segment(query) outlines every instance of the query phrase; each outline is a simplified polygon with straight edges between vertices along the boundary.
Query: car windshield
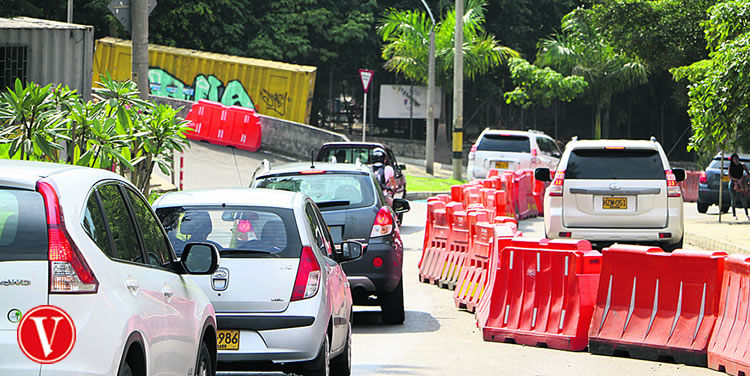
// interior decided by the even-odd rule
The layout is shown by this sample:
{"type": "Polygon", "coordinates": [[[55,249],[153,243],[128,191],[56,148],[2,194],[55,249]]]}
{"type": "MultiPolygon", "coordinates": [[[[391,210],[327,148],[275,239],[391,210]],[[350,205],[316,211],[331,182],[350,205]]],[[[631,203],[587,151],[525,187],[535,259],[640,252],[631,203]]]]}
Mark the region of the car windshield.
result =
{"type": "Polygon", "coordinates": [[[343,147],[328,147],[324,148],[318,157],[319,161],[332,162],[335,156],[335,163],[356,163],[357,158],[364,164],[369,164],[369,157],[371,148],[365,147],[350,147],[347,146],[343,147]]]}
{"type": "Polygon", "coordinates": [[[477,146],[477,150],[484,151],[492,151],[511,152],[526,153],[530,153],[530,142],[528,136],[515,135],[485,134],[480,140],[479,144],[477,146]]]}
{"type": "Polygon", "coordinates": [[[46,260],[48,255],[47,236],[47,224],[42,196],[38,193],[33,191],[17,190],[0,188],[0,261],[39,260],[46,260]]]}
{"type": "Polygon", "coordinates": [[[372,182],[368,174],[360,173],[342,173],[328,172],[324,173],[287,175],[263,177],[259,178],[253,187],[262,188],[284,190],[304,193],[316,202],[322,211],[367,207],[374,203],[374,194],[372,182]]]}
{"type": "Polygon", "coordinates": [[[178,256],[182,253],[185,245],[194,242],[208,242],[217,245],[223,257],[245,257],[251,255],[281,257],[300,257],[301,247],[293,211],[288,209],[269,207],[241,207],[233,208],[211,207],[170,207],[157,209],[157,213],[178,256]]]}
{"type": "Polygon", "coordinates": [[[657,150],[649,149],[578,149],[571,152],[565,172],[565,179],[630,179],[647,180],[666,179],[665,170],[657,150]]]}

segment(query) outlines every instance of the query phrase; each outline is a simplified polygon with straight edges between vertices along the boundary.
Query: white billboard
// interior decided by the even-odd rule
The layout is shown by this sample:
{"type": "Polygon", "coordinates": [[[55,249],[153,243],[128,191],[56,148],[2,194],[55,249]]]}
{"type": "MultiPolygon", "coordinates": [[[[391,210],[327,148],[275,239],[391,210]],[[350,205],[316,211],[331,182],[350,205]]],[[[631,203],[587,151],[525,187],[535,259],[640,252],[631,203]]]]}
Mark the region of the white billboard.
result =
{"type": "MultiPolygon", "coordinates": [[[[427,87],[422,86],[402,85],[381,85],[380,90],[379,113],[379,118],[388,118],[407,119],[411,118],[418,119],[426,119],[426,113],[427,87]]],[[[434,114],[434,118],[438,119],[441,111],[440,104],[441,92],[440,88],[436,88],[433,102],[434,114]]]]}

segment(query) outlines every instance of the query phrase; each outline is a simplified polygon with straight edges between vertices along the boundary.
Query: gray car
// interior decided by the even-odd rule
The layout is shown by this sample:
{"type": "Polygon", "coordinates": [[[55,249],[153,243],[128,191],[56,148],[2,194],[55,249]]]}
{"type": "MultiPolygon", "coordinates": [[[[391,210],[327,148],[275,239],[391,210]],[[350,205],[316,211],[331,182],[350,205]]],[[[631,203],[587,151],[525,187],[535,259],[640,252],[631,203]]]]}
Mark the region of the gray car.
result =
{"type": "Polygon", "coordinates": [[[199,241],[212,243],[218,248],[222,258],[219,268],[212,276],[201,276],[194,279],[210,299],[216,311],[218,330],[218,369],[247,371],[272,369],[311,375],[349,375],[351,367],[351,333],[352,299],[346,277],[339,263],[356,259],[364,252],[362,244],[348,241],[335,250],[333,240],[315,203],[304,194],[263,189],[223,188],[168,193],[153,204],[178,255],[186,242],[199,241]]]}

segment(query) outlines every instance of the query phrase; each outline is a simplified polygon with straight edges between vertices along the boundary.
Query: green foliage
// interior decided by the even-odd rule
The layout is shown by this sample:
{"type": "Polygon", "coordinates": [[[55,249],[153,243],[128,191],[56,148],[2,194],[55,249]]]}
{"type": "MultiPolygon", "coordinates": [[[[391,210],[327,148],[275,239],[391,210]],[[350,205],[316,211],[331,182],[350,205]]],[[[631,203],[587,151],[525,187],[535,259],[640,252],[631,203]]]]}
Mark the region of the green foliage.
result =
{"type": "Polygon", "coordinates": [[[744,125],[750,123],[750,112],[746,99],[750,93],[750,23],[750,3],[746,1],[726,1],[718,4],[710,8],[708,21],[704,22],[705,36],[710,51],[709,59],[696,62],[688,66],[672,69],[671,72],[677,80],[686,80],[692,83],[688,86],[689,106],[688,113],[691,119],[693,134],[689,148],[704,153],[713,153],[717,147],[734,149],[750,147],[750,133],[744,125]]]}
{"type": "Polygon", "coordinates": [[[548,67],[540,68],[521,58],[515,58],[508,61],[512,79],[517,86],[513,91],[504,94],[507,104],[512,103],[527,108],[534,103],[538,103],[545,107],[550,106],[554,100],[570,102],[583,93],[588,84],[581,76],[565,76],[548,67]]]}
{"type": "MultiPolygon", "coordinates": [[[[429,34],[432,27],[432,22],[423,10],[403,10],[389,9],[385,14],[377,30],[383,41],[382,56],[386,61],[385,68],[402,75],[412,81],[423,84],[427,84],[427,76],[429,45],[429,34]]],[[[487,34],[484,27],[485,17],[485,2],[481,0],[468,0],[463,18],[464,30],[464,73],[471,79],[486,73],[491,69],[498,66],[508,58],[520,56],[517,52],[505,46],[501,46],[494,36],[487,34]]],[[[453,71],[454,50],[455,10],[450,10],[444,19],[435,25],[435,49],[436,73],[439,81],[446,83],[451,79],[453,71]]]]}

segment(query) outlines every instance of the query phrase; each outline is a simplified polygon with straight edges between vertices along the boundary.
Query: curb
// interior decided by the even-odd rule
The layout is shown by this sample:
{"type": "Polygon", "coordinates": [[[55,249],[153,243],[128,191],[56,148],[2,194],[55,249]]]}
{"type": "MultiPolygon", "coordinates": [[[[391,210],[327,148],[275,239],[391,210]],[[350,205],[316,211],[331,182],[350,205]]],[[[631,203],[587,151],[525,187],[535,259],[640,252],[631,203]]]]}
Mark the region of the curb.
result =
{"type": "Polygon", "coordinates": [[[439,194],[450,194],[450,192],[407,192],[404,199],[412,201],[417,200],[425,200],[431,197],[435,196],[439,194]]]}
{"type": "Polygon", "coordinates": [[[750,254],[750,249],[726,242],[708,237],[691,233],[685,233],[684,237],[684,241],[690,245],[708,250],[719,251],[723,251],[730,254],[735,253],[746,254],[750,254]]]}

